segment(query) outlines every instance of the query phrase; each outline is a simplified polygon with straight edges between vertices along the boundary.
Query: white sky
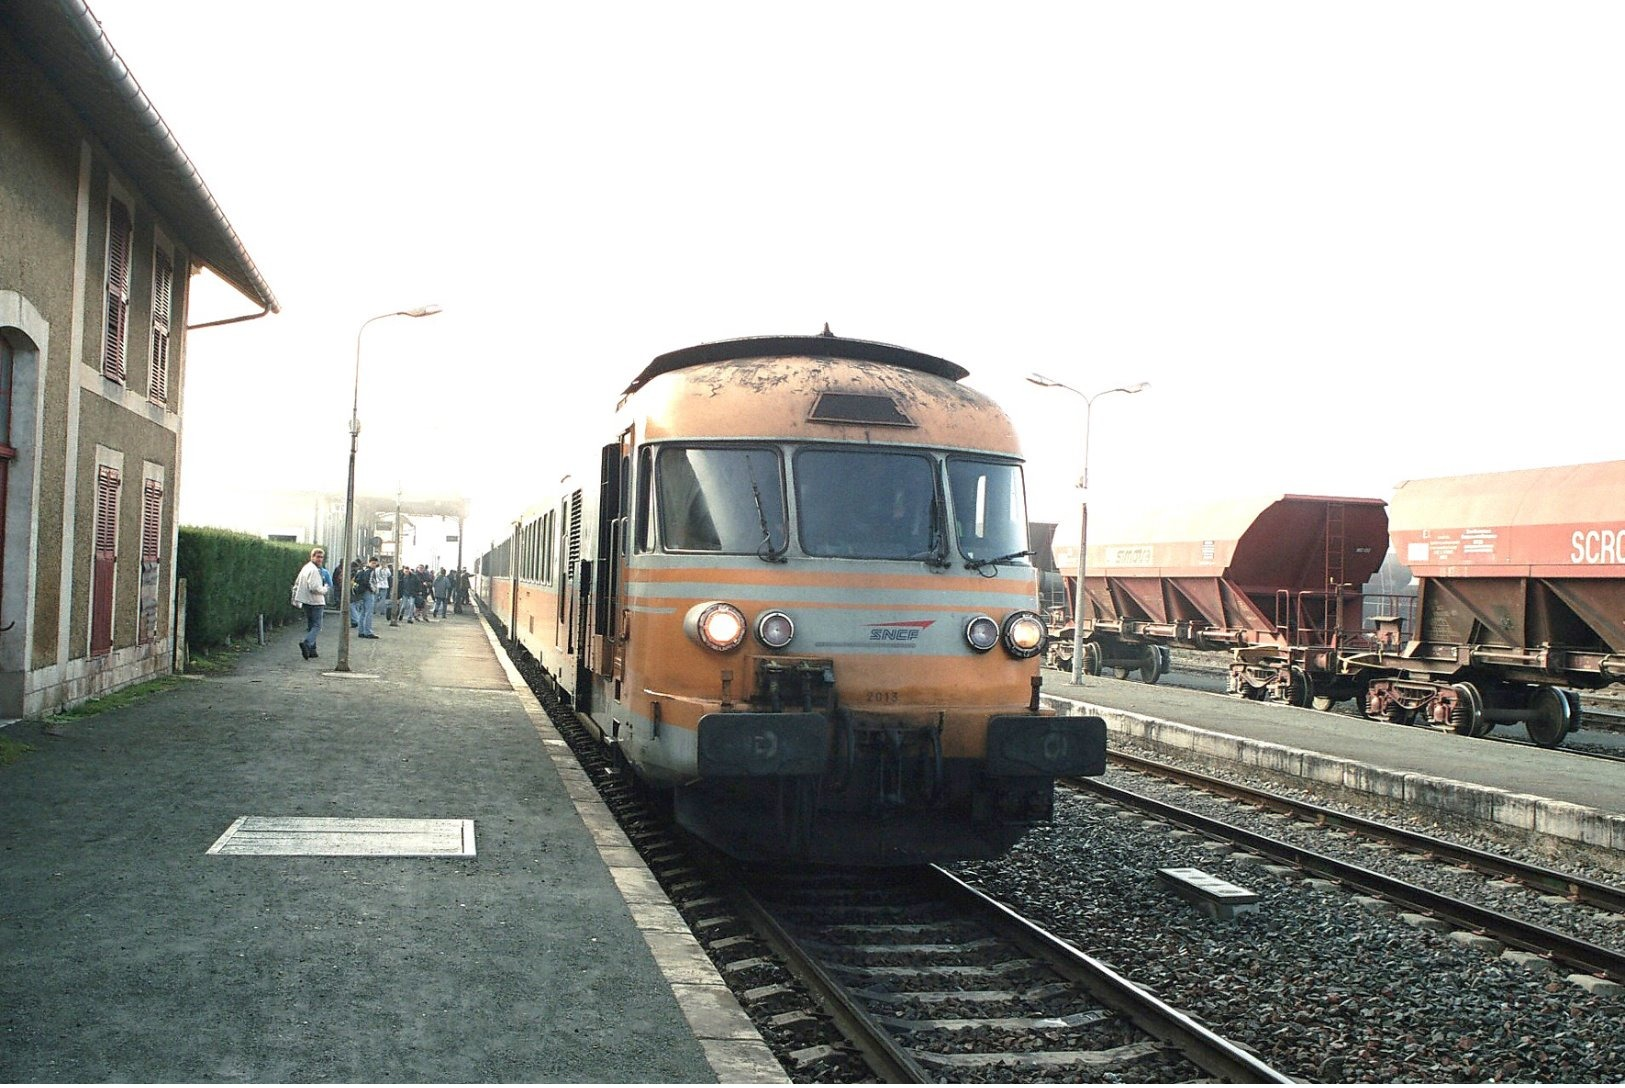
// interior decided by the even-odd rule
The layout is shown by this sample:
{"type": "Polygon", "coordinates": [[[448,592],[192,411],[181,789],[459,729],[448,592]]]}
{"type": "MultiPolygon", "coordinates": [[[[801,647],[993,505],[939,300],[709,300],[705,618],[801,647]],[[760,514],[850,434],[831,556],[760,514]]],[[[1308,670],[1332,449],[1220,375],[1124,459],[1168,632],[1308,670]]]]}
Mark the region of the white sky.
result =
{"type": "MultiPolygon", "coordinates": [[[[1081,400],[1022,381],[1034,369],[1089,392],[1144,380],[1151,389],[1098,404],[1090,440],[1091,526],[1139,506],[1281,491],[1386,496],[1403,479],[1619,458],[1625,264],[1625,6],[1587,3],[815,3],[231,3],[218,0],[90,0],[108,35],[204,177],[284,306],[283,314],[191,336],[181,519],[208,523],[211,500],[248,489],[343,489],[357,329],[367,317],[433,300],[443,315],[373,323],[362,346],[360,490],[466,494],[476,505],[470,545],[552,491],[564,456],[594,456],[618,392],[655,354],[706,340],[820,330],[901,344],[956,360],[1015,417],[1028,454],[1031,513],[1050,520],[1073,508],[1082,453],[1081,400]]],[[[194,322],[250,309],[199,298],[194,322]]]]}

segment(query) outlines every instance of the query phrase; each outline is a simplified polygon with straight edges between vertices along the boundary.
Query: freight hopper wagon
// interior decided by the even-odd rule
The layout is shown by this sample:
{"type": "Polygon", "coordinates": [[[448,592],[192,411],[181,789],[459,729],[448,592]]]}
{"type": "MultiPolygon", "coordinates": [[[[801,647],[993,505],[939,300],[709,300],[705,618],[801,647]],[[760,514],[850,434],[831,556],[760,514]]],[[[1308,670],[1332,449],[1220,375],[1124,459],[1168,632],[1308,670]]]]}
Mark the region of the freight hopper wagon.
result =
{"type": "MultiPolygon", "coordinates": [[[[1239,649],[1259,665],[1253,674],[1237,673],[1232,683],[1260,697],[1291,682],[1291,670],[1270,667],[1291,645],[1337,646],[1345,628],[1361,629],[1362,587],[1381,563],[1387,547],[1387,520],[1381,499],[1286,495],[1229,500],[1196,508],[1162,510],[1110,532],[1109,543],[1089,544],[1083,629],[1084,670],[1096,676],[1109,667],[1124,679],[1137,669],[1142,680],[1153,683],[1168,669],[1170,646],[1212,651],[1239,649]]],[[[1056,534],[1055,558],[1062,575],[1075,571],[1079,534],[1064,528],[1056,534]]],[[[1055,632],[1059,649],[1051,658],[1059,667],[1071,668],[1070,623],[1055,632]]],[[[1069,594],[1077,580],[1067,578],[1069,594]]]]}
{"type": "Polygon", "coordinates": [[[740,859],[895,865],[998,855],[1051,813],[1054,777],[1104,772],[1106,727],[1100,718],[1061,717],[1039,704],[1039,661],[1046,636],[1029,549],[1020,453],[1010,420],[991,400],[958,381],[968,373],[952,362],[895,346],[828,336],[766,337],[699,345],[657,357],[625,390],[598,463],[516,521],[513,537],[481,559],[481,595],[515,641],[538,662],[556,691],[639,779],[670,799],[678,823],[740,859]]]}
{"type": "Polygon", "coordinates": [[[1595,689],[1625,680],[1625,461],[1407,482],[1397,489],[1391,504],[1393,545],[1419,581],[1416,628],[1401,652],[1351,655],[1345,671],[1367,670],[1366,713],[1396,721],[1414,720],[1473,736],[1486,734],[1497,722],[1523,722],[1532,741],[1545,746],[1558,746],[1580,717],[1580,699],[1572,689],[1595,689]]]}

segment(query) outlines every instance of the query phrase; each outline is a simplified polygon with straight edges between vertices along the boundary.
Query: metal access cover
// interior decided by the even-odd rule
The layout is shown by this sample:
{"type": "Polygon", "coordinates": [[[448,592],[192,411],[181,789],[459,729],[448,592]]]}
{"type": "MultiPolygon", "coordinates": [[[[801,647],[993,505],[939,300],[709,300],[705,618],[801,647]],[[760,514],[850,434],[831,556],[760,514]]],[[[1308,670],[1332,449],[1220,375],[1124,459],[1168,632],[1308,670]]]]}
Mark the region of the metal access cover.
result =
{"type": "Polygon", "coordinates": [[[1257,911],[1258,894],[1195,868],[1163,868],[1158,870],[1159,879],[1182,897],[1193,903],[1215,918],[1228,919],[1238,914],[1257,911]]]}
{"type": "Polygon", "coordinates": [[[243,816],[237,819],[209,849],[208,854],[312,856],[460,857],[475,857],[474,821],[463,819],[366,819],[243,816]]]}

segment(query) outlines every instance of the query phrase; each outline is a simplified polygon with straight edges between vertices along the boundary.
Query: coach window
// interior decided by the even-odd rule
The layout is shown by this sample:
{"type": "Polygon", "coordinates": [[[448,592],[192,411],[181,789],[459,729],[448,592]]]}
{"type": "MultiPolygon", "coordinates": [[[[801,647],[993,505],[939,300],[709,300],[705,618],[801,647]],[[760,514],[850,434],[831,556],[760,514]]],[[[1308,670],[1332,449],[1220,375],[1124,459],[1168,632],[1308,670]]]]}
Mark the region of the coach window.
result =
{"type": "Polygon", "coordinates": [[[1016,464],[980,461],[954,457],[948,460],[948,473],[959,552],[968,560],[984,560],[1012,556],[1028,548],[1027,525],[1021,468],[1016,464]]]}
{"type": "Polygon", "coordinates": [[[641,449],[639,456],[636,493],[638,504],[635,527],[634,548],[637,552],[644,553],[653,551],[655,546],[653,535],[655,498],[651,484],[653,476],[653,450],[646,446],[641,449]]]}
{"type": "Polygon", "coordinates": [[[787,521],[779,453],[773,449],[737,447],[695,448],[665,447],[659,453],[657,467],[660,533],[664,547],[670,551],[740,554],[782,553],[787,539],[787,521]]]}
{"type": "Polygon", "coordinates": [[[944,555],[934,461],[923,455],[852,449],[804,449],[796,455],[795,467],[798,526],[803,549],[810,555],[832,557],[925,560],[944,555]]]}

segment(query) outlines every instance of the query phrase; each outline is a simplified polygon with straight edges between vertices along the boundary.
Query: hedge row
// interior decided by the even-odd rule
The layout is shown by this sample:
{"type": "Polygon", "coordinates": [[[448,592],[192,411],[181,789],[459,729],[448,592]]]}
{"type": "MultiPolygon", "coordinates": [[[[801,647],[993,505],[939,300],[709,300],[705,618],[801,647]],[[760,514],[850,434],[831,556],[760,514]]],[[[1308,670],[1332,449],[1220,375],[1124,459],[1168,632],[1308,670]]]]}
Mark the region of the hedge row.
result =
{"type": "Polygon", "coordinates": [[[178,533],[177,576],[187,582],[187,642],[193,646],[222,646],[227,639],[256,629],[259,615],[280,623],[291,618],[290,587],[309,554],[309,545],[270,541],[249,534],[219,529],[181,526],[178,533]]]}

